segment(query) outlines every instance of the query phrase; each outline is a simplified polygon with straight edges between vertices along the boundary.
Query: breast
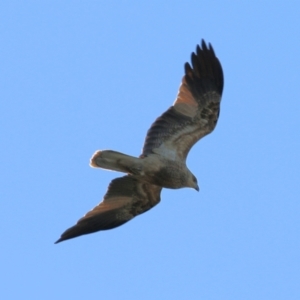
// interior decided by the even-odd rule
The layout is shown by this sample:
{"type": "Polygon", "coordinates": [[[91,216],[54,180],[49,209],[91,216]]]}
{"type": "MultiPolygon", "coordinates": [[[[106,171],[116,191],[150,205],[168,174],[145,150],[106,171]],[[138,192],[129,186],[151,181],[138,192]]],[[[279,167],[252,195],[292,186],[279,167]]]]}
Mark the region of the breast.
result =
{"type": "Polygon", "coordinates": [[[176,189],[180,188],[185,187],[186,177],[186,171],[187,169],[185,164],[175,159],[173,160],[157,154],[153,154],[148,156],[145,160],[144,168],[145,180],[151,183],[162,187],[176,189]]]}

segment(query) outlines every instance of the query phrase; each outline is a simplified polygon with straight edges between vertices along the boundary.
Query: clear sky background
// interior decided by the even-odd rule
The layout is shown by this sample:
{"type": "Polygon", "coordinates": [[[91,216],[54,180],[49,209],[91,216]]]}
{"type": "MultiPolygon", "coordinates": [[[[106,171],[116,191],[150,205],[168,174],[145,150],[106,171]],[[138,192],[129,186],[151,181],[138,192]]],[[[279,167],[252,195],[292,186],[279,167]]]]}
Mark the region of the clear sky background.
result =
{"type": "Polygon", "coordinates": [[[233,1],[10,1],[0,3],[0,102],[1,174],[0,265],[1,299],[182,299],[300,299],[300,182],[299,178],[300,156],[299,122],[300,106],[299,78],[300,68],[300,1],[233,1]],[[225,81],[220,118],[215,131],[197,144],[191,151],[187,163],[200,183],[200,194],[191,189],[163,190],[161,203],[152,210],[117,229],[84,236],[54,245],[60,234],[101,201],[110,181],[121,174],[89,168],[89,159],[97,149],[112,149],[139,156],[146,132],[154,120],[174,102],[183,73],[183,66],[202,38],[211,43],[223,66],[225,81]]]}

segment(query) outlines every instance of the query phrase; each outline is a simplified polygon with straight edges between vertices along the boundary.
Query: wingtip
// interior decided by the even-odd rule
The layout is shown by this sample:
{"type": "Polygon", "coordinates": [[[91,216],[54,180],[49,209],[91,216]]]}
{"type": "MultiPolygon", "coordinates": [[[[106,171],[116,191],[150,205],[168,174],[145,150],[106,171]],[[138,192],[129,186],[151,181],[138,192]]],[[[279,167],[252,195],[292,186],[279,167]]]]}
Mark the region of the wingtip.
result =
{"type": "Polygon", "coordinates": [[[57,244],[63,241],[63,240],[64,239],[60,238],[53,244],[57,244]]]}
{"type": "Polygon", "coordinates": [[[201,42],[201,46],[203,50],[207,50],[207,45],[204,39],[202,39],[201,42]]]}
{"type": "Polygon", "coordinates": [[[208,51],[206,50],[212,51],[215,56],[214,50],[210,42],[206,43],[204,39],[201,39],[201,42],[198,46],[197,44],[197,48],[196,50],[198,54],[198,50],[203,49],[201,50],[208,51]],[[201,48],[200,46],[201,43],[201,48]]]}

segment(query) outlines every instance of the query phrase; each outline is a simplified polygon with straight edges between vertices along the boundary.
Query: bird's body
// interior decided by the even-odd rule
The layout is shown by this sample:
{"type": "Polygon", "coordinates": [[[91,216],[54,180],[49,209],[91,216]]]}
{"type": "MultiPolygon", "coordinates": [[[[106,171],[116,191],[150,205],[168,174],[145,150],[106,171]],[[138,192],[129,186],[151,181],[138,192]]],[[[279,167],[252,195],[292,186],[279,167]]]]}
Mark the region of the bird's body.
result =
{"type": "Polygon", "coordinates": [[[83,217],[75,225],[64,232],[58,242],[92,232],[114,228],[123,224],[138,215],[150,209],[160,201],[160,195],[162,188],[170,188],[174,189],[189,187],[199,190],[197,179],[186,166],[186,158],[193,145],[201,138],[213,131],[216,125],[219,115],[221,98],[223,87],[223,74],[221,65],[209,43],[208,48],[203,40],[200,49],[198,45],[195,53],[191,53],[192,67],[186,62],[185,67],[185,74],[182,80],[177,97],[173,105],[157,119],[148,130],[142,152],[141,157],[135,157],[111,150],[97,151],[91,159],[90,166],[127,173],[124,177],[114,179],[110,184],[102,202],[83,217]]]}
{"type": "MultiPolygon", "coordinates": [[[[167,155],[160,155],[160,153],[152,153],[147,156],[142,156],[138,158],[110,150],[105,150],[103,151],[97,151],[91,159],[91,166],[96,167],[100,167],[105,169],[127,173],[140,180],[167,188],[175,189],[185,187],[190,187],[190,181],[193,181],[192,187],[198,188],[194,184],[191,172],[188,169],[185,162],[177,159],[174,153],[170,159],[167,155]]],[[[164,154],[171,152],[165,149],[163,150],[164,154]]]]}

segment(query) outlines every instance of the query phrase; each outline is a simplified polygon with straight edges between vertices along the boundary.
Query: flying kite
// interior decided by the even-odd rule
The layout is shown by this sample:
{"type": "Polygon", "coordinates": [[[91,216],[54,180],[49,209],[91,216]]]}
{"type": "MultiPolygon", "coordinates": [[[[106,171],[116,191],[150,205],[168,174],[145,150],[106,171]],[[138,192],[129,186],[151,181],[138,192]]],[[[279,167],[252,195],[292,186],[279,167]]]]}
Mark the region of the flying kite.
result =
{"type": "Polygon", "coordinates": [[[191,53],[191,65],[187,62],[184,67],[185,73],[181,82],[176,100],[170,108],[154,121],[147,133],[141,155],[137,158],[118,152],[109,150],[97,151],[92,157],[89,163],[92,167],[124,172],[126,176],[112,180],[102,202],[90,211],[72,227],[66,230],[56,242],[56,243],[82,235],[98,231],[111,229],[119,226],[150,209],[160,202],[160,195],[162,188],[176,189],[186,187],[194,188],[199,191],[197,179],[186,166],[186,158],[192,146],[203,137],[214,130],[219,116],[221,98],[223,87],[223,73],[221,65],[214,52],[213,47],[202,40],[201,46],[197,45],[195,53],[191,53]]]}

